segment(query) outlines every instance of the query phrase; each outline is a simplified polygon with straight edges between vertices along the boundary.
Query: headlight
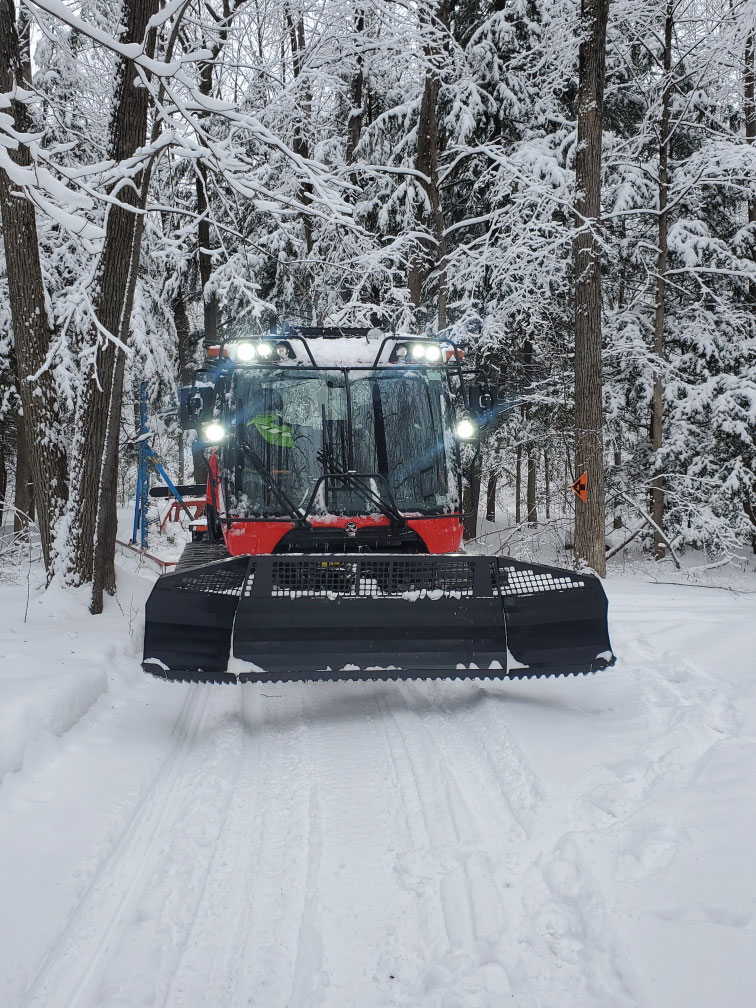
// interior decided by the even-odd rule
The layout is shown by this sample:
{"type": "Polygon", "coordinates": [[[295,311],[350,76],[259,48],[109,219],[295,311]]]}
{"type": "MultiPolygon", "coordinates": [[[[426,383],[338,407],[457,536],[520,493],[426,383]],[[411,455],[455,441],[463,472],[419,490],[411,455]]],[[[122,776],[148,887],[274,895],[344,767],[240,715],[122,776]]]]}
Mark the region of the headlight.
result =
{"type": "Polygon", "coordinates": [[[225,438],[226,432],[224,428],[220,423],[214,422],[210,422],[204,426],[203,433],[205,440],[210,443],[218,443],[225,438]]]}
{"type": "Polygon", "coordinates": [[[462,418],[457,424],[456,431],[457,437],[461,440],[470,440],[476,437],[478,432],[477,426],[470,418],[462,418]]]}
{"type": "Polygon", "coordinates": [[[243,362],[248,362],[254,359],[256,351],[254,344],[247,342],[241,342],[236,347],[236,359],[243,362]]]}
{"type": "Polygon", "coordinates": [[[270,358],[273,352],[272,346],[268,343],[262,342],[257,345],[257,352],[258,356],[262,359],[266,359],[270,358]]]}
{"type": "Polygon", "coordinates": [[[429,344],[425,350],[425,354],[426,360],[430,363],[436,363],[440,361],[442,355],[441,348],[435,344],[429,344]]]}
{"type": "Polygon", "coordinates": [[[422,344],[414,344],[412,347],[412,355],[413,359],[418,360],[425,358],[425,346],[422,344]]]}

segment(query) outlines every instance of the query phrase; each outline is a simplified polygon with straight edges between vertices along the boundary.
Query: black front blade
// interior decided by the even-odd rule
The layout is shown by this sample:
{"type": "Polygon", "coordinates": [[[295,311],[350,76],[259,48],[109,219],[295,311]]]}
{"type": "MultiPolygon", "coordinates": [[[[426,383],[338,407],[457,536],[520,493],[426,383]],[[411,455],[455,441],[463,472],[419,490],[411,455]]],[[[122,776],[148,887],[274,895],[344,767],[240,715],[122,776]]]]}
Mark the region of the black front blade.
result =
{"type": "Polygon", "coordinates": [[[570,571],[488,556],[415,556],[383,554],[243,557],[202,563],[219,553],[203,552],[196,543],[176,573],[159,577],[147,603],[143,665],[146,671],[166,679],[220,682],[254,681],[520,678],[590,673],[614,663],[607,628],[607,601],[599,579],[570,571]]]}

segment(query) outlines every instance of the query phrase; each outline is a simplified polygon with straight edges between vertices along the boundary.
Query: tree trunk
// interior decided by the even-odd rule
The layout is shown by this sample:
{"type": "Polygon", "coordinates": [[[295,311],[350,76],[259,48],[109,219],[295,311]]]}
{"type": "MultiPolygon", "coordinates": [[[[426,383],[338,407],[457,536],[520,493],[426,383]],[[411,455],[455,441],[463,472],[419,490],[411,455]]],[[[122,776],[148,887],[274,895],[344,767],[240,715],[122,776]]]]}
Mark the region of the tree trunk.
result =
{"type": "MultiPolygon", "coordinates": [[[[191,384],[194,376],[194,346],[190,337],[190,328],[184,296],[183,287],[180,285],[172,304],[174,321],[177,335],[179,372],[179,385],[191,384]]],[[[197,483],[205,483],[207,479],[207,464],[201,449],[192,451],[192,459],[193,481],[197,483]]],[[[187,434],[182,432],[179,440],[180,464],[183,473],[185,465],[185,457],[187,434]]]]}
{"type": "MultiPolygon", "coordinates": [[[[412,303],[417,309],[421,304],[425,286],[430,275],[436,271],[436,317],[438,328],[443,330],[447,325],[447,287],[445,224],[441,201],[438,167],[439,151],[439,136],[437,112],[437,104],[441,80],[437,72],[426,74],[421,101],[418,124],[415,168],[429,180],[422,183],[426,194],[431,214],[430,228],[432,236],[433,251],[431,255],[420,248],[409,263],[408,286],[412,303]]],[[[436,9],[434,21],[448,26],[449,16],[448,0],[443,0],[436,9]]],[[[433,54],[427,49],[426,57],[433,54]]]]}
{"type": "Polygon", "coordinates": [[[534,526],[538,524],[537,505],[537,480],[536,457],[533,447],[529,447],[527,453],[527,521],[530,526],[534,526]]]}
{"type": "Polygon", "coordinates": [[[492,522],[496,522],[496,496],[498,477],[497,471],[491,471],[488,478],[486,494],[486,520],[492,522]]]}
{"type": "Polygon", "coordinates": [[[744,510],[751,523],[752,528],[751,533],[751,542],[753,554],[756,554],[756,506],[747,498],[744,503],[744,510]]]}
{"type": "MultiPolygon", "coordinates": [[[[23,413],[18,429],[24,428],[29,437],[21,459],[28,459],[31,481],[37,487],[36,504],[44,563],[49,572],[52,558],[54,529],[66,494],[66,460],[59,433],[58,398],[52,373],[45,365],[50,346],[51,332],[40,260],[34,206],[0,168],[0,203],[11,315],[14,336],[17,378],[23,413]]],[[[15,11],[12,0],[0,0],[0,93],[12,96],[26,81],[28,62],[23,57],[16,28],[15,11]]],[[[11,98],[9,109],[14,129],[20,133],[33,132],[33,126],[25,104],[11,98]]],[[[8,156],[22,169],[32,165],[29,148],[20,143],[8,156]]]]}
{"type": "MultiPolygon", "coordinates": [[[[285,7],[285,16],[289,34],[292,57],[292,66],[293,77],[296,82],[303,72],[306,46],[303,16],[299,13],[295,21],[288,3],[285,7]]],[[[292,149],[295,154],[304,159],[309,159],[309,145],[307,135],[304,127],[310,120],[312,109],[312,96],[308,86],[304,90],[300,116],[295,124],[292,149]]],[[[302,215],[303,232],[308,257],[313,250],[313,232],[312,219],[306,210],[302,215]]],[[[303,182],[298,196],[305,207],[311,203],[313,192],[311,183],[303,182]]]]}
{"type": "MultiPolygon", "coordinates": [[[[203,300],[203,325],[204,337],[207,343],[215,343],[217,339],[218,315],[218,302],[216,292],[210,289],[213,264],[211,242],[210,212],[208,188],[208,175],[206,165],[200,160],[197,164],[196,190],[198,221],[198,251],[199,269],[203,300]]],[[[213,72],[213,63],[209,61],[201,64],[199,88],[200,94],[208,98],[212,94],[213,72]]]]}
{"type": "Polygon", "coordinates": [[[217,340],[218,314],[218,304],[216,292],[210,289],[210,283],[212,276],[212,262],[211,231],[209,217],[209,203],[207,187],[208,176],[206,166],[201,161],[197,167],[196,190],[198,221],[198,248],[199,270],[203,302],[203,327],[205,342],[214,344],[217,340]]]}
{"type": "MultiPolygon", "coordinates": [[[[90,373],[78,412],[78,435],[75,444],[76,474],[71,573],[78,582],[92,581],[91,612],[102,612],[104,590],[111,593],[115,590],[115,554],[118,439],[123,393],[124,353],[114,340],[127,343],[137,275],[144,219],[139,211],[142,179],[141,172],[129,184],[118,191],[119,200],[126,206],[111,205],[107,213],[105,240],[97,272],[94,293],[95,310],[101,326],[115,338],[103,341],[94,329],[90,335],[91,346],[97,349],[96,373],[90,373]]],[[[109,157],[118,163],[132,156],[147,138],[148,90],[138,85],[138,75],[131,61],[119,62],[110,128],[109,157]]],[[[121,44],[141,44],[149,57],[154,51],[154,29],[144,39],[149,20],[158,10],[160,0],[125,0],[122,16],[121,44]]]]}
{"type": "MultiPolygon", "coordinates": [[[[756,144],[756,34],[752,28],[747,37],[744,58],[744,109],[745,131],[746,140],[751,144],[756,144]]],[[[756,193],[751,186],[748,202],[748,220],[750,224],[756,223],[756,193]]]]}
{"type": "Polygon", "coordinates": [[[14,502],[14,532],[18,533],[28,530],[29,521],[34,519],[34,499],[29,444],[26,431],[26,422],[23,414],[19,414],[17,418],[15,483],[14,502]]]}
{"type": "Polygon", "coordinates": [[[192,383],[194,370],[193,353],[194,348],[191,339],[189,319],[187,313],[183,287],[180,285],[172,301],[172,310],[177,339],[179,374],[179,385],[187,385],[192,383]]]}
{"type": "MultiPolygon", "coordinates": [[[[196,192],[198,219],[198,249],[199,269],[203,295],[203,328],[205,340],[209,343],[215,343],[218,337],[219,307],[217,293],[210,286],[213,268],[213,261],[211,241],[210,200],[208,189],[208,173],[206,163],[200,159],[197,163],[196,192]]],[[[211,97],[214,83],[213,71],[219,56],[228,39],[229,27],[241,0],[224,0],[222,13],[214,13],[209,4],[205,5],[214,22],[212,36],[214,42],[203,36],[203,48],[210,51],[211,57],[199,65],[199,93],[206,98],[211,97]]],[[[199,118],[206,116],[207,112],[199,112],[199,118]]],[[[153,140],[158,137],[153,131],[153,140]]]]}
{"type": "Polygon", "coordinates": [[[5,442],[0,439],[0,529],[2,529],[6,506],[6,496],[8,481],[7,454],[5,442]]]}
{"type": "MultiPolygon", "coordinates": [[[[621,443],[621,432],[618,432],[614,450],[614,467],[618,470],[621,466],[622,462],[621,443]]],[[[621,505],[619,499],[616,506],[616,510],[613,522],[613,528],[616,530],[622,528],[623,524],[621,505]]]]}
{"type": "Polygon", "coordinates": [[[464,539],[469,540],[477,537],[477,526],[480,497],[481,477],[479,466],[475,466],[471,472],[470,477],[463,496],[463,509],[466,514],[464,521],[464,539]]]}
{"type": "Polygon", "coordinates": [[[544,446],[544,470],[545,492],[545,516],[548,521],[551,517],[550,512],[550,498],[551,480],[550,457],[548,446],[544,446]]]}
{"type": "Polygon", "coordinates": [[[600,249],[596,232],[600,221],[602,122],[605,76],[605,53],[609,0],[581,0],[581,40],[579,52],[578,135],[576,162],[576,202],[574,254],[575,284],[575,384],[576,470],[578,475],[588,472],[588,503],[576,499],[575,522],[575,555],[601,575],[605,576],[605,516],[603,450],[603,405],[600,249]]]}
{"type": "MultiPolygon", "coordinates": [[[[360,140],[363,126],[364,110],[364,62],[362,54],[358,52],[356,59],[356,69],[351,84],[351,106],[347,126],[346,163],[350,165],[354,162],[355,152],[360,140]]],[[[354,14],[354,32],[356,37],[361,37],[365,26],[365,14],[364,7],[360,5],[356,7],[354,14]]],[[[350,173],[350,180],[353,185],[357,185],[357,177],[355,173],[350,173]]]]}
{"type": "Polygon", "coordinates": [[[521,496],[522,474],[522,446],[518,444],[516,450],[515,481],[515,522],[518,526],[521,521],[521,496]]]}
{"type": "MultiPolygon", "coordinates": [[[[664,35],[662,108],[659,129],[658,214],[657,223],[657,249],[655,295],[654,338],[653,349],[656,362],[653,385],[651,419],[651,445],[657,468],[660,464],[658,456],[663,444],[663,384],[664,378],[661,365],[665,357],[665,320],[666,276],[668,252],[668,215],[670,123],[671,88],[671,57],[674,5],[675,0],[667,0],[664,35]]],[[[663,529],[665,504],[664,477],[660,473],[652,480],[652,517],[658,529],[654,528],[654,552],[658,560],[665,556],[665,543],[659,531],[663,529]]]]}
{"type": "MultiPolygon", "coordinates": [[[[745,135],[748,143],[756,146],[756,34],[752,28],[747,36],[744,54],[744,109],[745,135]]],[[[747,496],[743,506],[753,526],[751,541],[754,554],[756,554],[756,504],[747,496]]],[[[748,224],[756,224],[756,193],[751,187],[747,206],[748,224]]],[[[756,283],[752,282],[749,285],[749,295],[752,305],[756,306],[756,283]]]]}

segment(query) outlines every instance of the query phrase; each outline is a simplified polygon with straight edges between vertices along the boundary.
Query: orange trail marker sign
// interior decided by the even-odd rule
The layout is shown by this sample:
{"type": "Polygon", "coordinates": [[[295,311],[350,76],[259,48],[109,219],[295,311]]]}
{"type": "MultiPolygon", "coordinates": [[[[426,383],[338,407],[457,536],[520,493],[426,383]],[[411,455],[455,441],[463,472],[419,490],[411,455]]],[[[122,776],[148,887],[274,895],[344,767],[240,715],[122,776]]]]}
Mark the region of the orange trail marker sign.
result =
{"type": "Polygon", "coordinates": [[[572,490],[583,503],[587,503],[587,472],[585,472],[575,480],[572,485],[572,490]]]}

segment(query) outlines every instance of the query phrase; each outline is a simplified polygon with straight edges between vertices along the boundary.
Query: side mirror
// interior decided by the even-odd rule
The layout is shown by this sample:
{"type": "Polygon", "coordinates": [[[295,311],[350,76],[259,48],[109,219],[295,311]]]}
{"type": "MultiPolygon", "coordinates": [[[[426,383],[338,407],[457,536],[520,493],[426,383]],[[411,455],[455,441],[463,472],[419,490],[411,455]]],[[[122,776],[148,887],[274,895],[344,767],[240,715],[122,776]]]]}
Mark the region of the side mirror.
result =
{"type": "Polygon", "coordinates": [[[179,408],[178,413],[180,426],[185,430],[196,430],[204,423],[212,418],[215,400],[215,385],[194,385],[181,387],[179,391],[179,408]]]}
{"type": "Polygon", "coordinates": [[[496,389],[491,387],[487,382],[476,382],[469,385],[467,389],[468,400],[470,413],[474,416],[480,426],[484,426],[492,419],[497,400],[496,389]]]}

